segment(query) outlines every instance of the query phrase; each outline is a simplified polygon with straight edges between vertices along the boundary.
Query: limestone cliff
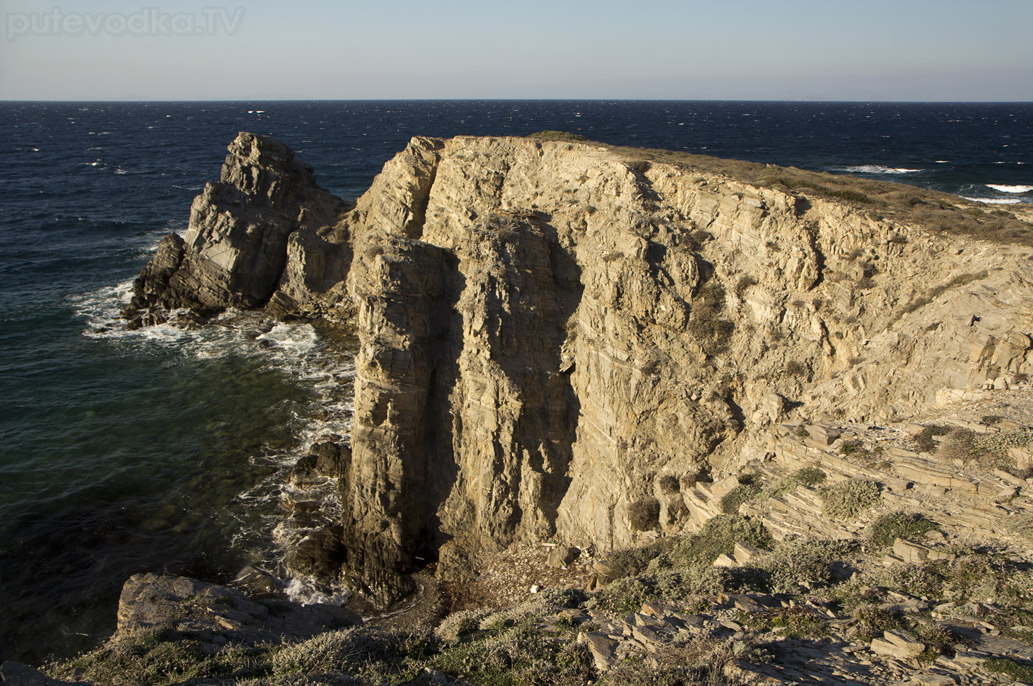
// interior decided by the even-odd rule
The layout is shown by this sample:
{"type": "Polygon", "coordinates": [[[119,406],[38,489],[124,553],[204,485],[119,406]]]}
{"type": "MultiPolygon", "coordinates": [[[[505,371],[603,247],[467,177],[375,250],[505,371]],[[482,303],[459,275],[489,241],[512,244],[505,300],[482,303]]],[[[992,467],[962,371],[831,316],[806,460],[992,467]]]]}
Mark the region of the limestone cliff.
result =
{"type": "MultiPolygon", "coordinates": [[[[350,211],[315,185],[310,172],[276,142],[243,133],[231,146],[222,178],[196,199],[186,241],[168,240],[136,285],[136,311],[157,305],[267,306],[276,314],[352,318],[359,339],[352,455],[341,473],[346,514],[338,545],[344,579],[382,603],[408,590],[399,575],[411,570],[415,555],[439,556],[441,575],[462,575],[465,555],[549,536],[600,549],[628,546],[641,537],[694,527],[688,484],[764,448],[758,432],[792,412],[810,417],[896,420],[974,392],[1017,385],[1033,370],[1033,250],[941,232],[865,195],[822,193],[819,174],[801,190],[758,180],[758,165],[741,174],[694,159],[581,143],[523,138],[412,139],[350,211]]],[[[916,191],[919,202],[961,214],[976,228],[995,219],[957,199],[916,191]]]]}

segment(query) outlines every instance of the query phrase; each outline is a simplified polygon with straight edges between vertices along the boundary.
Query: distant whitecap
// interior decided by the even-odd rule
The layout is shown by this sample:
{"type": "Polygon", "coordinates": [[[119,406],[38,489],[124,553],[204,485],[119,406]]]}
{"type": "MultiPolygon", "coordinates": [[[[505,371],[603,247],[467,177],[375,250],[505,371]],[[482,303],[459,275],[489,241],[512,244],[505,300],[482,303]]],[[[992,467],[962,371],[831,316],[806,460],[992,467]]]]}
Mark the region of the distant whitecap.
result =
{"type": "Polygon", "coordinates": [[[1029,185],[1009,185],[985,184],[992,189],[1004,193],[1011,193],[1018,194],[1033,192],[1033,186],[1029,185]]]}
{"type": "Polygon", "coordinates": [[[962,196],[964,199],[985,204],[995,204],[1002,205],[1019,204],[1023,202],[1021,199],[997,198],[980,198],[976,197],[962,196]]]}
{"type": "Polygon", "coordinates": [[[839,171],[856,174],[898,175],[920,173],[924,171],[923,169],[911,168],[896,168],[880,165],[857,165],[832,168],[836,171],[839,171]]]}

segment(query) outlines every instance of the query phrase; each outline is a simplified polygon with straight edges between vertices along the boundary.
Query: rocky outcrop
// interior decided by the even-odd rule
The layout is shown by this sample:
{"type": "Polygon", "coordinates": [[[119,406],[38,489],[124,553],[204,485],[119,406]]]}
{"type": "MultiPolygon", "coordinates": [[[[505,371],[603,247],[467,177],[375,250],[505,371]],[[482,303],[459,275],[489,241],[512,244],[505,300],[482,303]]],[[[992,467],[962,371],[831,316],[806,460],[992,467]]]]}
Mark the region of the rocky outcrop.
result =
{"type": "Polygon", "coordinates": [[[163,320],[164,311],[182,307],[205,313],[231,307],[253,308],[265,305],[284,279],[280,308],[296,308],[300,305],[292,297],[295,272],[284,273],[289,247],[294,263],[306,266],[304,281],[307,292],[318,293],[333,286],[326,281],[340,274],[326,268],[328,254],[334,264],[346,267],[348,251],[318,238],[318,230],[335,224],[347,207],[343,201],[317,186],[312,168],[295,159],[292,151],[284,144],[264,136],[242,133],[230,144],[219,182],[208,183],[192,205],[189,226],[185,237],[170,235],[160,243],[157,255],[134,283],[132,301],[125,316],[141,325],[163,320]]]}
{"type": "Polygon", "coordinates": [[[161,630],[178,635],[187,636],[213,650],[229,642],[251,645],[277,643],[311,637],[332,628],[339,628],[361,624],[362,620],[355,614],[343,608],[329,605],[300,605],[275,596],[260,600],[251,599],[239,590],[184,577],[150,574],[138,574],[125,581],[120,598],[117,617],[118,627],[112,641],[117,641],[140,631],[161,630]]]}
{"type": "Polygon", "coordinates": [[[548,537],[599,550],[627,546],[643,538],[695,527],[693,484],[747,454],[765,454],[758,430],[779,423],[791,412],[856,420],[899,419],[967,394],[1018,385],[1033,368],[1033,275],[1029,249],[942,235],[861,205],[747,182],[692,160],[590,144],[513,138],[416,139],[388,164],[351,211],[329,227],[341,205],[314,186],[310,172],[271,142],[244,134],[233,143],[221,183],[208,187],[195,203],[190,232],[181,246],[171,237],[137,284],[138,305],[256,306],[266,303],[274,314],[340,316],[353,312],[358,341],[352,457],[342,473],[344,512],[340,533],[342,574],[351,585],[384,604],[410,590],[403,578],[418,557],[438,557],[441,576],[463,577],[469,554],[548,537]]]}

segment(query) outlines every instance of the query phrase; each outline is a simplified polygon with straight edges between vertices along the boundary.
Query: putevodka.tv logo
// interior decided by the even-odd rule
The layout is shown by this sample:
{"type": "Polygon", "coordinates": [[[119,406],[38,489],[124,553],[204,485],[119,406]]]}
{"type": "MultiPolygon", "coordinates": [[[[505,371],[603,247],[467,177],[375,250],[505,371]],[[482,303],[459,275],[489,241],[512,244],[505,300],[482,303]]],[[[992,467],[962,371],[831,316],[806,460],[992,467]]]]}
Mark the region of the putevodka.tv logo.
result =
{"type": "Polygon", "coordinates": [[[240,29],[245,13],[245,7],[228,8],[224,7],[203,8],[197,12],[168,12],[155,7],[148,7],[132,13],[67,12],[61,8],[54,8],[46,12],[10,13],[6,15],[6,38],[12,41],[24,37],[67,36],[199,36],[233,35],[240,29]]]}

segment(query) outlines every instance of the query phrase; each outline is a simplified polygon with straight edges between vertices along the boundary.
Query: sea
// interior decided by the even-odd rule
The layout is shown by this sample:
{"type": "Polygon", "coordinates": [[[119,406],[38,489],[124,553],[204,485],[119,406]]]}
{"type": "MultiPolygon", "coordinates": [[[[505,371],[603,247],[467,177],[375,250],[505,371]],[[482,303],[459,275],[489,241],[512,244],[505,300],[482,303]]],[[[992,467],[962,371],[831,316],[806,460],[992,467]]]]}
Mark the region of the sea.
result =
{"type": "Polygon", "coordinates": [[[383,164],[415,135],[524,135],[543,130],[564,130],[606,143],[669,149],[902,182],[995,204],[1033,203],[1033,103],[934,104],[779,102],[544,101],[309,101],[293,102],[0,103],[0,590],[0,659],[31,662],[67,657],[95,646],[113,632],[120,586],[130,575],[146,572],[178,574],[224,583],[249,564],[282,575],[282,544],[277,535],[285,470],[320,436],[348,434],[352,355],[329,343],[308,323],[277,323],[249,313],[229,313],[204,329],[189,331],[166,326],[129,332],[118,317],[135,277],[164,234],[186,230],[191,201],[219,172],[227,145],[240,130],[273,135],[315,168],[320,185],[348,200],[362,194],[383,164]]]}

